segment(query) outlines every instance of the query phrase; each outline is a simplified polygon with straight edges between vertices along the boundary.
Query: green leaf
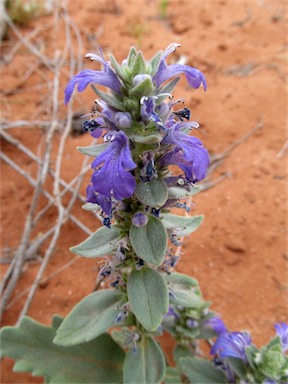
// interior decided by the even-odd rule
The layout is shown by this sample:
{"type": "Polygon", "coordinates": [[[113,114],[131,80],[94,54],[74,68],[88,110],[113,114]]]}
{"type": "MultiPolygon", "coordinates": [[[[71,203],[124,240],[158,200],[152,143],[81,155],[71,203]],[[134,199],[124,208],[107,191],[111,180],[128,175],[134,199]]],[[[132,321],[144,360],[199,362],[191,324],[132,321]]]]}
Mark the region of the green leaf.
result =
{"type": "Polygon", "coordinates": [[[124,296],[123,294],[114,290],[107,289],[94,292],[86,297],[76,305],[64,320],[58,331],[53,343],[63,346],[68,346],[82,343],[90,341],[94,339],[113,326],[115,326],[115,319],[120,310],[121,302],[124,296]]]}
{"type": "Polygon", "coordinates": [[[164,259],[166,253],[167,243],[167,234],[165,229],[161,221],[157,218],[151,215],[149,215],[148,223],[141,227],[131,226],[129,235],[131,244],[137,256],[145,261],[155,265],[161,265],[164,259]]]}
{"type": "Polygon", "coordinates": [[[127,352],[124,364],[124,384],[144,384],[148,383],[153,384],[159,383],[162,381],[165,374],[166,365],[165,362],[165,358],[161,349],[158,344],[153,338],[149,337],[143,337],[140,343],[137,344],[137,351],[134,351],[132,347],[127,352]]]}
{"type": "Polygon", "coordinates": [[[181,383],[181,380],[179,372],[177,368],[173,367],[167,367],[166,372],[164,379],[164,383],[167,384],[176,384],[181,383]]]}
{"type": "Polygon", "coordinates": [[[202,187],[198,186],[190,186],[188,190],[186,188],[176,187],[172,187],[168,188],[168,194],[169,198],[173,198],[180,199],[186,197],[192,196],[196,194],[202,190],[202,187]]]}
{"type": "Polygon", "coordinates": [[[161,218],[164,226],[167,229],[177,228],[177,234],[179,234],[179,236],[184,236],[188,235],[197,229],[201,224],[203,222],[204,216],[191,216],[193,217],[185,216],[180,216],[172,214],[163,214],[161,218]]]}
{"type": "Polygon", "coordinates": [[[229,367],[231,367],[232,371],[236,373],[236,375],[243,379],[243,380],[247,378],[246,373],[246,366],[242,360],[237,358],[232,357],[228,357],[227,360],[229,367]]]}
{"type": "Polygon", "coordinates": [[[178,364],[179,364],[180,359],[184,357],[191,356],[192,356],[192,350],[186,344],[185,346],[177,343],[174,349],[173,354],[173,359],[177,365],[178,364]]]}
{"type": "Polygon", "coordinates": [[[192,287],[197,288],[199,287],[198,281],[195,279],[187,275],[175,272],[174,272],[169,275],[165,275],[165,280],[169,283],[171,283],[176,285],[180,284],[179,285],[187,286],[188,288],[192,287]]]}
{"type": "Polygon", "coordinates": [[[113,340],[120,346],[124,349],[127,347],[126,344],[127,336],[124,332],[126,329],[126,331],[128,330],[129,332],[129,329],[125,327],[122,327],[121,330],[113,329],[110,333],[113,340]]]}
{"type": "Polygon", "coordinates": [[[255,357],[258,352],[259,354],[259,350],[252,344],[245,348],[245,354],[247,358],[249,364],[253,370],[257,370],[257,365],[255,363],[255,357]]]}
{"type": "Polygon", "coordinates": [[[137,51],[135,47],[133,45],[130,49],[127,59],[128,65],[129,67],[133,66],[135,59],[137,55],[137,51]]]}
{"type": "Polygon", "coordinates": [[[112,107],[121,111],[125,111],[125,109],[122,103],[114,95],[108,94],[98,89],[92,84],[91,87],[93,90],[97,95],[98,96],[109,105],[112,107]]]}
{"type": "Polygon", "coordinates": [[[94,203],[87,203],[83,205],[82,208],[87,211],[96,211],[100,209],[101,208],[98,204],[94,203]]]}
{"type": "Polygon", "coordinates": [[[111,54],[110,53],[109,57],[112,65],[114,69],[117,74],[123,81],[125,83],[130,81],[129,77],[127,73],[123,68],[117,61],[113,55],[111,54]]]}
{"type": "Polygon", "coordinates": [[[146,79],[142,81],[138,84],[129,90],[129,97],[134,98],[140,98],[143,96],[150,96],[154,91],[154,86],[151,78],[146,78],[146,79]]]}
{"type": "Polygon", "coordinates": [[[139,74],[145,74],[146,72],[146,65],[145,60],[141,52],[138,52],[134,60],[133,67],[131,73],[132,77],[133,77],[139,74]]]}
{"type": "Polygon", "coordinates": [[[175,298],[170,298],[171,303],[176,305],[183,306],[186,308],[201,308],[205,306],[205,302],[190,289],[190,290],[183,288],[174,287],[173,290],[174,295],[175,293],[175,298]]]}
{"type": "Polygon", "coordinates": [[[167,200],[168,194],[168,190],[167,185],[163,179],[156,178],[152,181],[142,182],[139,183],[136,188],[135,193],[140,202],[145,205],[156,208],[159,208],[165,204],[167,200]]]}
{"type": "Polygon", "coordinates": [[[81,256],[89,257],[97,257],[101,256],[106,255],[114,251],[117,243],[120,239],[119,230],[114,224],[110,228],[104,227],[99,228],[97,231],[81,243],[77,245],[70,248],[71,252],[81,256]]]}
{"type": "Polygon", "coordinates": [[[159,273],[152,269],[145,267],[140,270],[133,270],[128,280],[127,287],[128,297],[132,312],[133,312],[138,320],[145,329],[149,331],[156,331],[162,322],[163,316],[168,310],[169,299],[168,290],[164,279],[159,273]]]}
{"type": "Polygon", "coordinates": [[[170,302],[176,305],[180,305],[189,308],[200,308],[205,306],[205,302],[201,299],[200,292],[198,288],[198,284],[196,280],[190,277],[183,274],[173,272],[169,275],[166,275],[164,278],[168,284],[168,286],[174,293],[175,297],[170,297],[170,302]]]}
{"type": "Polygon", "coordinates": [[[93,146],[88,146],[82,147],[78,146],[77,149],[80,152],[86,155],[96,157],[101,153],[107,148],[109,144],[105,143],[104,143],[93,146]]]}
{"type": "Polygon", "coordinates": [[[225,373],[220,370],[210,361],[198,358],[185,357],[180,359],[180,368],[182,372],[186,375],[191,383],[196,384],[222,384],[228,383],[225,373]]]}
{"type": "Polygon", "coordinates": [[[143,130],[139,132],[139,129],[137,132],[137,128],[134,130],[130,130],[130,133],[126,130],[125,132],[131,141],[134,141],[138,143],[149,144],[155,144],[160,143],[163,138],[159,132],[154,132],[150,130],[146,130],[146,131],[143,130]]]}
{"type": "Polygon", "coordinates": [[[152,78],[155,75],[158,69],[163,53],[162,51],[158,51],[149,62],[148,71],[152,78]]]}
{"type": "Polygon", "coordinates": [[[180,77],[177,77],[170,81],[158,90],[159,95],[160,94],[165,93],[170,93],[172,92],[179,81],[180,79],[180,77]]]}
{"type": "Polygon", "coordinates": [[[52,327],[47,327],[25,316],[18,327],[4,327],[1,331],[1,355],[12,358],[17,361],[14,367],[14,371],[19,372],[31,372],[35,376],[44,376],[47,383],[64,383],[68,384],[79,383],[120,383],[122,380],[122,369],[124,358],[124,353],[108,334],[104,334],[91,342],[71,347],[62,347],[55,345],[52,341],[55,336],[56,331],[61,321],[58,317],[54,317],[52,327]]]}

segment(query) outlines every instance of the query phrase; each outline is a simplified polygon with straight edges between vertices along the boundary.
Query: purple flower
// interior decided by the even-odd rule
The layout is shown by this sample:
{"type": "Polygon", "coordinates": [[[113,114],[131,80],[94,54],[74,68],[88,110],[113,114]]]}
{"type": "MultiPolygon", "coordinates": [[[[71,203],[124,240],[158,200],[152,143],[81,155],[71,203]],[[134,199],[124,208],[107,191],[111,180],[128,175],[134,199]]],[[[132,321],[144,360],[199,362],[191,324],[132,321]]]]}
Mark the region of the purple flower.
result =
{"type": "Polygon", "coordinates": [[[170,316],[174,318],[174,320],[180,319],[179,318],[179,316],[174,310],[171,306],[169,306],[168,311],[164,316],[166,317],[170,316]]]}
{"type": "Polygon", "coordinates": [[[92,185],[88,185],[86,191],[86,197],[87,195],[86,201],[91,203],[100,205],[103,211],[110,217],[111,217],[112,213],[112,202],[110,197],[106,197],[105,195],[100,194],[95,191],[92,185]]]}
{"type": "Polygon", "coordinates": [[[141,117],[144,122],[154,121],[157,126],[161,128],[163,127],[163,123],[155,111],[156,103],[155,101],[158,99],[156,96],[150,96],[152,97],[143,96],[140,101],[141,107],[141,117]]]}
{"type": "Polygon", "coordinates": [[[283,322],[280,322],[276,324],[275,323],[274,327],[276,330],[277,335],[279,336],[281,341],[283,352],[286,352],[288,349],[288,324],[287,324],[283,322]]]}
{"type": "Polygon", "coordinates": [[[213,329],[216,334],[219,335],[224,332],[227,332],[227,329],[225,325],[222,320],[218,317],[214,316],[209,319],[202,322],[201,327],[204,328],[208,328],[213,329]]]}
{"type": "Polygon", "coordinates": [[[115,132],[111,137],[111,143],[92,163],[92,168],[97,170],[92,174],[92,182],[94,190],[109,199],[112,193],[117,201],[130,197],[133,193],[136,186],[136,182],[134,176],[129,171],[135,168],[136,165],[131,156],[129,145],[129,141],[126,135],[122,132],[115,132]]]}
{"type": "Polygon", "coordinates": [[[234,357],[243,360],[244,362],[248,362],[245,353],[245,348],[250,345],[252,341],[249,333],[245,332],[224,332],[219,335],[210,352],[211,355],[218,354],[221,359],[230,357],[234,357]]]}
{"type": "Polygon", "coordinates": [[[207,149],[206,149],[198,138],[190,136],[181,131],[181,128],[194,125],[194,122],[189,122],[185,123],[176,123],[168,132],[166,136],[162,141],[163,144],[174,144],[173,150],[167,153],[162,159],[162,164],[165,165],[174,164],[179,166],[184,172],[188,181],[197,181],[205,178],[209,164],[209,157],[207,149]]]}
{"type": "Polygon", "coordinates": [[[69,102],[75,87],[78,84],[77,90],[80,92],[84,91],[90,83],[102,85],[107,87],[120,95],[121,89],[121,84],[117,76],[114,71],[110,67],[108,62],[107,62],[101,57],[95,54],[88,53],[85,57],[98,61],[104,65],[104,70],[98,71],[88,69],[81,71],[76,75],[71,78],[64,92],[65,96],[65,105],[69,102]]]}
{"type": "Polygon", "coordinates": [[[166,60],[167,56],[171,53],[174,52],[179,45],[180,44],[173,44],[169,45],[163,54],[158,68],[156,73],[153,78],[153,80],[157,87],[158,87],[165,81],[180,74],[185,74],[187,80],[190,85],[191,86],[196,89],[200,87],[202,83],[205,91],[207,88],[207,86],[205,78],[203,74],[199,70],[186,65],[177,64],[167,65],[166,60]]]}

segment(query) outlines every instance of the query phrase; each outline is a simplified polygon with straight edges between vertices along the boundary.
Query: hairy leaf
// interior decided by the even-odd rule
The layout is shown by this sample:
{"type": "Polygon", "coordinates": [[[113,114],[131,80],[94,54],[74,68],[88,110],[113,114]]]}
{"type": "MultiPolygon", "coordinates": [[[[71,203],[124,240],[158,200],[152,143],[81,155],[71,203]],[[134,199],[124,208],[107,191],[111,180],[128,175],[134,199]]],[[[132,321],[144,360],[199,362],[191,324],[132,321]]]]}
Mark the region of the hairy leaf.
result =
{"type": "Polygon", "coordinates": [[[164,383],[167,384],[172,384],[181,383],[180,375],[178,369],[174,367],[167,367],[166,372],[164,379],[164,383]]]}
{"type": "Polygon", "coordinates": [[[173,214],[163,214],[161,218],[162,218],[162,222],[165,228],[168,229],[176,228],[179,235],[179,236],[183,236],[188,235],[197,229],[201,224],[204,218],[203,216],[191,216],[193,217],[185,216],[180,216],[173,214]]]}
{"type": "Polygon", "coordinates": [[[100,144],[92,146],[83,146],[85,147],[78,146],[77,149],[80,152],[84,154],[89,156],[96,157],[101,153],[107,148],[109,144],[105,143],[101,143],[103,144],[100,144]]]}
{"type": "Polygon", "coordinates": [[[1,356],[6,356],[15,359],[14,371],[19,372],[30,372],[35,376],[44,376],[47,383],[64,383],[68,384],[79,383],[120,383],[122,380],[122,369],[124,358],[124,353],[120,347],[116,344],[108,334],[104,334],[91,342],[71,347],[63,347],[55,345],[52,341],[62,320],[58,316],[54,316],[52,327],[47,327],[25,316],[18,327],[4,327],[1,331],[1,356]]]}
{"type": "Polygon", "coordinates": [[[201,191],[202,187],[200,186],[194,186],[187,189],[183,187],[169,187],[168,190],[168,194],[169,198],[173,198],[180,199],[186,197],[192,196],[196,194],[201,191]]]}
{"type": "Polygon", "coordinates": [[[164,259],[166,253],[167,243],[167,233],[161,221],[157,218],[149,214],[149,219],[147,224],[141,227],[131,226],[129,234],[131,244],[137,256],[145,261],[155,265],[161,265],[164,259]]]}
{"type": "Polygon", "coordinates": [[[115,325],[115,318],[120,311],[119,307],[124,295],[121,293],[111,289],[97,291],[84,298],[79,304],[75,306],[68,316],[64,320],[58,331],[53,343],[58,345],[67,346],[78,344],[90,341],[96,338],[110,328],[115,325]]]}
{"type": "Polygon", "coordinates": [[[167,313],[169,300],[168,290],[165,282],[163,278],[159,273],[152,269],[144,267],[140,270],[136,270],[132,271],[127,284],[128,298],[133,313],[144,328],[149,331],[155,331],[161,324],[164,314],[167,313]]]}
{"type": "Polygon", "coordinates": [[[127,352],[124,364],[124,384],[144,384],[148,383],[153,384],[160,383],[165,375],[165,370],[166,366],[165,362],[165,358],[161,349],[157,343],[153,338],[149,337],[143,337],[140,343],[137,344],[137,349],[136,351],[131,348],[127,352]]]}
{"type": "Polygon", "coordinates": [[[127,129],[125,132],[131,141],[134,141],[139,143],[148,144],[155,144],[159,143],[163,139],[160,133],[158,132],[144,131],[139,133],[136,129],[134,129],[130,131],[132,132],[127,132],[127,129]]]}
{"type": "Polygon", "coordinates": [[[106,103],[112,107],[121,111],[125,111],[125,109],[121,101],[115,96],[111,94],[106,93],[98,89],[92,84],[91,83],[91,87],[93,90],[97,95],[101,99],[106,102],[106,103]]]}
{"type": "Polygon", "coordinates": [[[120,240],[119,230],[116,226],[112,225],[111,228],[103,227],[100,228],[93,234],[81,243],[77,245],[70,248],[71,252],[81,256],[90,257],[97,257],[109,254],[115,250],[116,243],[120,240]]]}
{"type": "Polygon", "coordinates": [[[141,203],[150,207],[159,208],[165,204],[168,196],[168,192],[167,185],[163,179],[158,178],[152,181],[142,182],[138,184],[136,188],[135,193],[141,203]]]}
{"type": "Polygon", "coordinates": [[[201,294],[198,285],[197,281],[191,277],[183,274],[177,273],[173,273],[164,277],[168,285],[173,294],[170,298],[171,303],[183,306],[187,308],[200,308],[204,306],[205,302],[201,298],[201,294]]]}
{"type": "Polygon", "coordinates": [[[180,368],[182,372],[186,375],[191,383],[196,384],[223,384],[228,383],[228,381],[225,374],[210,361],[198,358],[186,357],[180,359],[180,368]]]}

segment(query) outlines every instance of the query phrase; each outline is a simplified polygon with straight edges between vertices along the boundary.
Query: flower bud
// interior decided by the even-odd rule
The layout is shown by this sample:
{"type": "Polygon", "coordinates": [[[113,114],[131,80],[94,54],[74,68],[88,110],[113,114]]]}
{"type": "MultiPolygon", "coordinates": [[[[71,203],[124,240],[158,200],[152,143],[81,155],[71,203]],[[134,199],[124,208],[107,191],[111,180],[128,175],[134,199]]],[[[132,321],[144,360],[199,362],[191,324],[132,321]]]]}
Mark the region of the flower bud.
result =
{"type": "Polygon", "coordinates": [[[151,79],[151,83],[152,83],[152,79],[150,75],[146,74],[139,74],[135,76],[133,80],[133,86],[136,86],[141,83],[147,79],[151,79]]]}
{"type": "Polygon", "coordinates": [[[141,227],[145,226],[148,222],[148,218],[145,214],[141,212],[138,212],[133,216],[132,221],[133,225],[137,227],[141,227]]]}
{"type": "Polygon", "coordinates": [[[131,125],[132,119],[130,113],[126,112],[117,112],[114,117],[116,126],[121,129],[125,128],[129,128],[131,125]]]}

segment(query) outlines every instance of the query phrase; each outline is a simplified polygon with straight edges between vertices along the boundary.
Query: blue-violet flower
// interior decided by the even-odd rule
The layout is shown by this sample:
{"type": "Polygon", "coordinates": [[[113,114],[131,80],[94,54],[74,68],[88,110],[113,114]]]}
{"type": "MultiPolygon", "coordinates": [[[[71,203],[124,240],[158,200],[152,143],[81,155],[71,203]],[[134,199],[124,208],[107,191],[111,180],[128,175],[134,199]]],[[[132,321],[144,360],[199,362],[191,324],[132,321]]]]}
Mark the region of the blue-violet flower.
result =
{"type": "Polygon", "coordinates": [[[176,48],[181,45],[174,43],[169,45],[163,54],[161,59],[160,64],[155,75],[154,74],[153,80],[157,87],[158,87],[165,81],[180,74],[185,74],[187,80],[191,87],[198,89],[202,83],[205,91],[207,88],[206,81],[204,76],[199,70],[186,65],[177,64],[167,65],[166,60],[168,55],[176,50],[176,48]]]}
{"type": "Polygon", "coordinates": [[[230,357],[234,357],[243,360],[245,363],[247,360],[245,352],[245,348],[250,345],[252,341],[249,333],[245,332],[224,332],[219,335],[216,341],[212,347],[210,353],[212,355],[217,354],[222,359],[230,357]]]}
{"type": "Polygon", "coordinates": [[[92,83],[102,85],[107,87],[118,94],[120,94],[121,90],[121,84],[117,76],[110,66],[108,62],[101,57],[97,55],[92,53],[88,53],[85,57],[90,59],[95,60],[103,64],[105,70],[97,71],[88,69],[81,71],[76,75],[72,77],[66,87],[65,92],[65,105],[69,102],[75,87],[78,84],[77,90],[80,92],[84,91],[88,85],[92,83]]]}
{"type": "Polygon", "coordinates": [[[281,341],[283,352],[286,352],[288,349],[288,324],[287,324],[283,322],[280,322],[276,324],[275,323],[274,327],[276,330],[277,335],[279,336],[281,341]]]}
{"type": "Polygon", "coordinates": [[[133,193],[136,186],[136,182],[134,176],[129,171],[135,168],[136,164],[133,160],[130,151],[128,138],[122,131],[113,133],[110,144],[92,163],[92,168],[97,170],[92,174],[92,182],[94,190],[107,198],[110,198],[112,193],[117,201],[130,197],[133,193]]]}

